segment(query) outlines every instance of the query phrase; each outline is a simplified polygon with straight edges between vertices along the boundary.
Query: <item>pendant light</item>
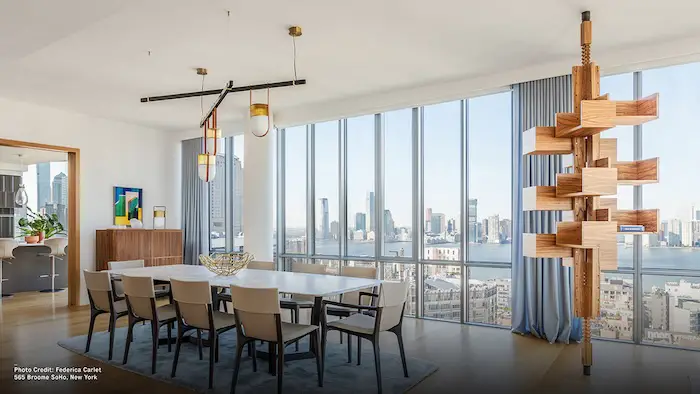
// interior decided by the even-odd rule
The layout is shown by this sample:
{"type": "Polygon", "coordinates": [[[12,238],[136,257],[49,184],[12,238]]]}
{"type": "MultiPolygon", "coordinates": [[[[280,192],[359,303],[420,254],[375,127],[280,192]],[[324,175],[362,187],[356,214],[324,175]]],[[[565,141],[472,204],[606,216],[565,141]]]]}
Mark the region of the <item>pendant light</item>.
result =
{"type": "Polygon", "coordinates": [[[267,104],[261,103],[253,103],[252,96],[252,91],[250,91],[250,130],[253,135],[257,137],[263,137],[267,135],[271,128],[271,119],[269,111],[269,89],[267,89],[267,104]]]}
{"type": "MultiPolygon", "coordinates": [[[[26,191],[25,186],[23,183],[21,183],[15,194],[15,204],[20,206],[20,207],[24,208],[28,202],[28,195],[26,191]]],[[[20,169],[24,168],[23,167],[22,155],[20,154],[18,155],[20,162],[20,169]]]]}
{"type": "MultiPolygon", "coordinates": [[[[198,155],[197,159],[198,173],[199,178],[206,182],[210,182],[215,178],[216,172],[216,156],[219,150],[219,146],[221,137],[221,130],[217,128],[216,109],[215,109],[211,118],[207,120],[203,127],[202,153],[198,155]]],[[[197,74],[202,76],[202,91],[204,91],[204,81],[205,77],[208,73],[206,68],[196,68],[197,74]]],[[[200,96],[200,106],[203,115],[203,100],[200,96]]]]}

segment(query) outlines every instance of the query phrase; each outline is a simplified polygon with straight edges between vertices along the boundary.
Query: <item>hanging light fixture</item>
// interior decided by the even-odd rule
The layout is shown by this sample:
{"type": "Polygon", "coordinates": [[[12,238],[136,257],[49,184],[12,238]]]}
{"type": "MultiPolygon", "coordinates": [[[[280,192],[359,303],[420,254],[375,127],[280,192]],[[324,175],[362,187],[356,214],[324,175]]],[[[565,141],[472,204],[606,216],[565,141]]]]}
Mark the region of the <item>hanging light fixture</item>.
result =
{"type": "MultiPolygon", "coordinates": [[[[22,182],[17,190],[15,194],[15,204],[20,206],[20,207],[24,208],[28,202],[28,195],[25,188],[25,186],[22,182]]],[[[23,168],[22,154],[19,154],[20,168],[23,168]]]]}
{"type": "MultiPolygon", "coordinates": [[[[216,109],[215,109],[211,118],[206,121],[203,127],[202,153],[198,155],[197,161],[198,169],[198,175],[200,179],[206,182],[210,182],[215,178],[216,172],[216,159],[221,137],[221,130],[217,128],[216,109]]],[[[206,68],[197,68],[197,74],[202,76],[202,92],[204,89],[204,79],[208,72],[206,68]]],[[[200,96],[200,107],[203,114],[203,100],[200,96]]]]}

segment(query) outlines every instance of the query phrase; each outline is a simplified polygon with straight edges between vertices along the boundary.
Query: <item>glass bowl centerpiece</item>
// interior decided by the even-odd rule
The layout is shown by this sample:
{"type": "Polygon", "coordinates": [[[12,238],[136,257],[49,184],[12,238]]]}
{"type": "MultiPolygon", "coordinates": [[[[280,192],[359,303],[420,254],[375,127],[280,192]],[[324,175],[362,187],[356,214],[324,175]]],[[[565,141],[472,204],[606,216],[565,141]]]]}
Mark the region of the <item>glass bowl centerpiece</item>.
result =
{"type": "Polygon", "coordinates": [[[254,255],[246,252],[242,253],[215,253],[210,256],[206,255],[200,255],[199,257],[200,263],[210,271],[220,276],[233,276],[246,267],[250,261],[254,260],[254,255]]]}

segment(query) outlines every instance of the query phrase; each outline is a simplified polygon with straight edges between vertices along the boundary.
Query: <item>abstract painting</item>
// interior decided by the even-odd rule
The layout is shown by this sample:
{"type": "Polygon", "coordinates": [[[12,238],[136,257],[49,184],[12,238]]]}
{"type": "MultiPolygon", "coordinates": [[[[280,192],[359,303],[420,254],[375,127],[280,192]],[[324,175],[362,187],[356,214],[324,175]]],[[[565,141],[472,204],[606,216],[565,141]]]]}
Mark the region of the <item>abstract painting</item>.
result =
{"type": "Polygon", "coordinates": [[[137,188],[124,187],[114,186],[114,225],[130,225],[130,220],[134,218],[143,221],[142,214],[143,216],[142,205],[143,207],[142,188],[137,188]]]}

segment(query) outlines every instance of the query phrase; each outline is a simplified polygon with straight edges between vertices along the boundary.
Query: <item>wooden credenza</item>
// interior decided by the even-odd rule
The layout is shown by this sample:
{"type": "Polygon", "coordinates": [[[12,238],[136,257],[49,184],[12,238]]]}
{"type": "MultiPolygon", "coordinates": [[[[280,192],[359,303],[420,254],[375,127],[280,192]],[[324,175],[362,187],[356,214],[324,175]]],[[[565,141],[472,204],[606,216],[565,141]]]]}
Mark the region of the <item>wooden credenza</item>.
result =
{"type": "Polygon", "coordinates": [[[183,230],[124,229],[96,230],[96,270],[104,270],[109,268],[107,262],[143,259],[146,266],[153,266],[183,264],[183,230]]]}

